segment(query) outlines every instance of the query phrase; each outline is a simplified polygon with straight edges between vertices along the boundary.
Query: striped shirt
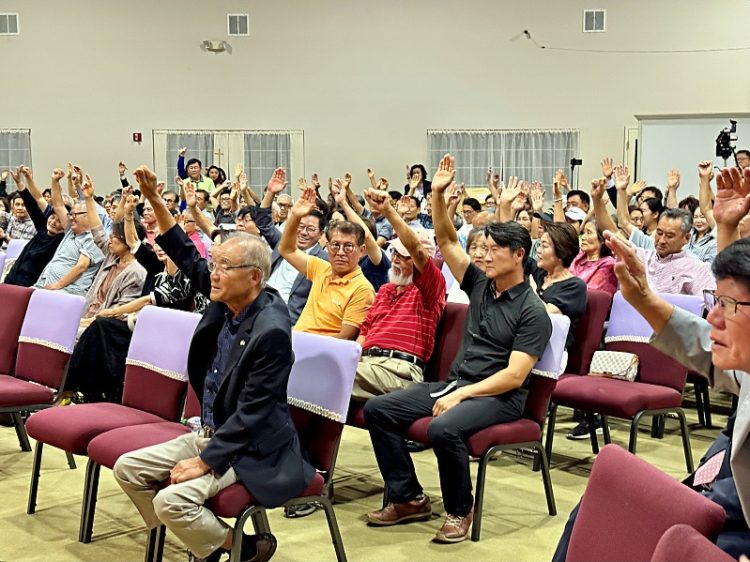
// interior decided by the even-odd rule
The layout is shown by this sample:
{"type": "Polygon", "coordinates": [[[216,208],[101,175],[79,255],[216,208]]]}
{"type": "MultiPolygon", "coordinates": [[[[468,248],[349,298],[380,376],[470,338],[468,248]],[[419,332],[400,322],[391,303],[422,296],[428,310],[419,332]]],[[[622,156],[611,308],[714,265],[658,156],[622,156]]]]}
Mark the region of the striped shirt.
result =
{"type": "Polygon", "coordinates": [[[20,239],[31,240],[37,233],[33,220],[28,215],[25,219],[20,220],[14,215],[10,213],[2,211],[3,221],[7,224],[6,233],[9,239],[20,239]]]}
{"type": "Polygon", "coordinates": [[[68,224],[65,234],[52,259],[44,269],[35,285],[36,288],[42,288],[47,285],[60,281],[77,263],[82,254],[90,259],[90,265],[84,273],[71,283],[62,289],[66,293],[85,296],[93,281],[104,258],[103,254],[95,243],[91,232],[87,231],[76,235],[68,224]]]}
{"type": "Polygon", "coordinates": [[[648,282],[652,289],[661,293],[697,295],[701,296],[704,289],[715,289],[717,284],[709,266],[684,250],[661,258],[655,250],[648,250],[641,248],[635,248],[636,253],[645,265],[648,282]]]}
{"type": "Polygon", "coordinates": [[[415,267],[413,284],[407,286],[399,293],[395,284],[387,283],[381,287],[371,308],[360,330],[360,335],[365,337],[363,350],[375,347],[391,350],[396,350],[414,355],[426,362],[432,353],[439,319],[445,307],[446,286],[444,277],[431,258],[421,273],[415,267]]]}

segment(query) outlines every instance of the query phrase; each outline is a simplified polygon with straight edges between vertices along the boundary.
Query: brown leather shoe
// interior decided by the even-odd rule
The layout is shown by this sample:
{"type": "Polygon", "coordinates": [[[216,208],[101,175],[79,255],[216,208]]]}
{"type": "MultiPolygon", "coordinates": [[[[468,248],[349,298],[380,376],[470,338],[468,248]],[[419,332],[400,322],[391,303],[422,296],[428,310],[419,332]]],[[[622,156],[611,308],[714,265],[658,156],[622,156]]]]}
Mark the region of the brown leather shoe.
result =
{"type": "Polygon", "coordinates": [[[469,535],[469,531],[471,527],[473,519],[473,509],[464,517],[460,517],[448,514],[444,523],[433,539],[434,542],[443,543],[454,543],[464,541],[469,535]]]}
{"type": "Polygon", "coordinates": [[[389,526],[408,521],[424,520],[428,520],[432,515],[430,498],[426,495],[421,499],[417,499],[401,503],[389,503],[385,508],[367,513],[367,517],[368,525],[381,526],[389,526]]]}

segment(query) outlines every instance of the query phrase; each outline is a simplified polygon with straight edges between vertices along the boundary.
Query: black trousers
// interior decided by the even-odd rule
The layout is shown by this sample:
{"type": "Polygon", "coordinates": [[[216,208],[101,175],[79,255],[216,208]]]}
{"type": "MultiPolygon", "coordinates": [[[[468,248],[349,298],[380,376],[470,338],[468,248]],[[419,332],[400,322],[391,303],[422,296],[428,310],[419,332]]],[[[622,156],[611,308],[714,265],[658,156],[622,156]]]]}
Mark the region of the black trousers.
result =
{"type": "MultiPolygon", "coordinates": [[[[469,456],[466,440],[474,433],[491,425],[517,420],[521,416],[527,392],[524,388],[500,396],[475,398],[465,400],[431,422],[428,429],[428,434],[437,458],[443,502],[447,513],[458,516],[466,516],[473,507],[472,485],[469,466],[469,456]]],[[[414,467],[404,439],[410,425],[418,419],[432,415],[432,409],[437,399],[429,395],[445,388],[446,382],[419,383],[406,389],[369,399],[365,404],[364,412],[380,471],[389,490],[391,502],[398,503],[409,501],[419,496],[423,490],[417,479],[414,467]]]]}

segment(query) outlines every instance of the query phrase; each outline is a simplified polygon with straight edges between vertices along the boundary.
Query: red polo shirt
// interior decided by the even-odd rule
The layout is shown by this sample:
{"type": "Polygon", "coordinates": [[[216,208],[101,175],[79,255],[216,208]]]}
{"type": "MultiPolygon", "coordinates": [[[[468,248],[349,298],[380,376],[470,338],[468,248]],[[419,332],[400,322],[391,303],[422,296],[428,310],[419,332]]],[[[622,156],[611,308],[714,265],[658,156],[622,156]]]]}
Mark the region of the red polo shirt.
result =
{"type": "Polygon", "coordinates": [[[366,318],[360,329],[360,335],[365,337],[363,350],[375,347],[409,353],[427,362],[433,350],[438,322],[446,304],[446,280],[431,258],[421,273],[414,267],[414,282],[399,293],[396,285],[389,283],[382,285],[366,318]]]}

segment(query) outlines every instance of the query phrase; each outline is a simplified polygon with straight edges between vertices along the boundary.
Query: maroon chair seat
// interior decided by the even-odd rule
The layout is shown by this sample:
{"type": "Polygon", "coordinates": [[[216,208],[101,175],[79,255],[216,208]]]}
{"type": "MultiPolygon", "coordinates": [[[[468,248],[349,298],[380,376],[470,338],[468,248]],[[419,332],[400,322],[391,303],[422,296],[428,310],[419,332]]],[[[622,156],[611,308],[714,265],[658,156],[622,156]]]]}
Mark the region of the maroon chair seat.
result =
{"type": "MultiPolygon", "coordinates": [[[[249,505],[256,503],[257,501],[243,484],[237,483],[222,490],[208,501],[207,505],[211,511],[219,517],[230,518],[236,517],[240,513],[249,505]]],[[[324,477],[320,473],[316,473],[312,481],[298,496],[299,498],[322,496],[325,490],[326,484],[324,477]]]]}
{"type": "Polygon", "coordinates": [[[2,305],[2,322],[0,326],[0,374],[9,375],[13,373],[17,354],[19,337],[29,301],[34,289],[0,283],[0,301],[2,305]]]}
{"type": "MultiPolygon", "coordinates": [[[[541,427],[533,420],[523,418],[512,422],[494,425],[473,434],[467,441],[470,455],[477,458],[482,456],[488,448],[498,444],[508,445],[540,440],[542,434],[541,427]]],[[[418,420],[411,425],[408,431],[408,438],[421,443],[430,444],[427,431],[430,423],[434,418],[429,416],[418,420]]]]}
{"type": "Polygon", "coordinates": [[[605,377],[593,376],[586,378],[586,384],[579,384],[581,378],[575,375],[571,377],[564,377],[558,382],[554,395],[555,402],[559,405],[594,411],[602,415],[609,415],[622,418],[631,418],[642,410],[652,410],[679,407],[682,401],[682,394],[674,389],[669,387],[645,383],[623,381],[605,377]],[[616,401],[611,400],[613,396],[617,397],[616,401]]]}
{"type": "Polygon", "coordinates": [[[167,442],[191,431],[186,425],[174,422],[161,422],[117,428],[93,438],[88,445],[87,452],[90,461],[111,469],[121,455],[153,445],[167,442]]]}
{"type": "Polygon", "coordinates": [[[45,443],[74,454],[85,455],[90,441],[98,435],[120,427],[164,422],[164,419],[154,414],[119,404],[109,403],[94,403],[52,408],[31,415],[26,424],[27,431],[31,437],[37,439],[42,437],[45,443]]]}
{"type": "Polygon", "coordinates": [[[659,540],[649,562],[673,562],[677,560],[681,562],[735,562],[735,559],[689,525],[679,524],[669,528],[659,540]]]}
{"type": "MultiPolygon", "coordinates": [[[[566,559],[571,562],[646,561],[650,559],[660,538],[673,525],[683,523],[691,526],[710,539],[715,538],[724,525],[725,513],[722,507],[635,456],[614,445],[607,445],[602,450],[594,463],[571,534],[566,559]]],[[[673,556],[671,560],[682,560],[673,556]]]]}
{"type": "Polygon", "coordinates": [[[0,375],[0,408],[8,408],[16,406],[52,404],[55,398],[55,390],[42,385],[33,383],[7,375],[0,375]]]}
{"type": "Polygon", "coordinates": [[[347,420],[347,425],[354,426],[363,429],[367,429],[367,426],[364,415],[364,407],[361,403],[357,402],[352,402],[348,413],[347,420]]]}

